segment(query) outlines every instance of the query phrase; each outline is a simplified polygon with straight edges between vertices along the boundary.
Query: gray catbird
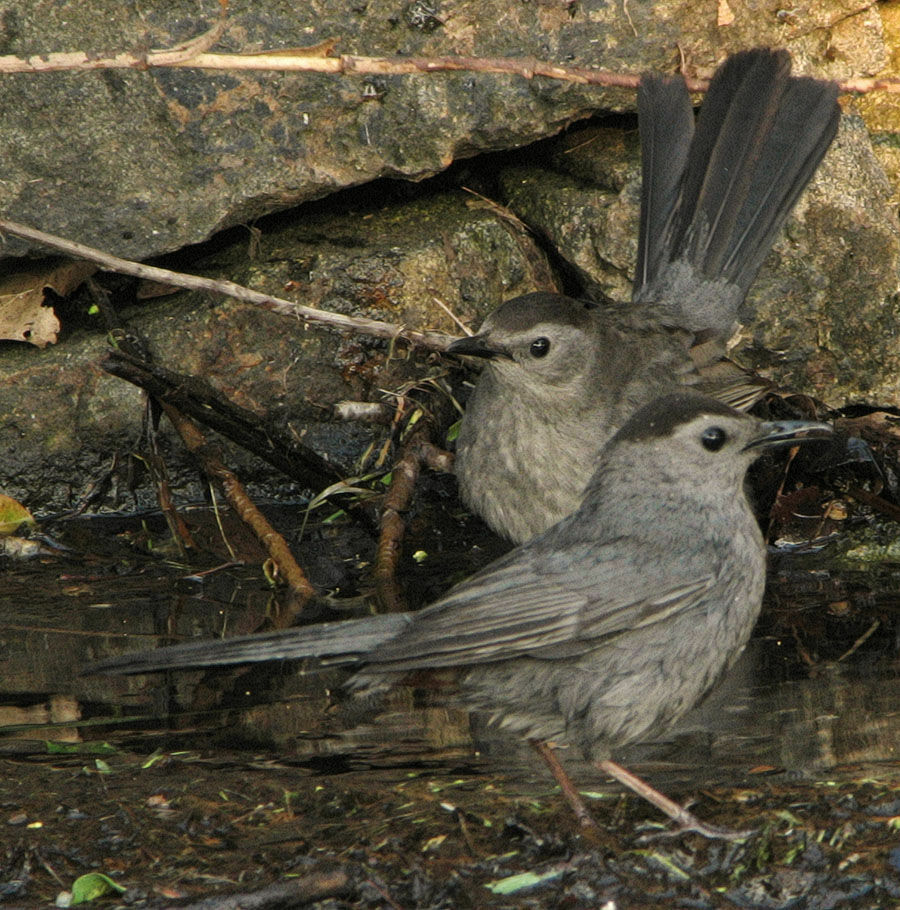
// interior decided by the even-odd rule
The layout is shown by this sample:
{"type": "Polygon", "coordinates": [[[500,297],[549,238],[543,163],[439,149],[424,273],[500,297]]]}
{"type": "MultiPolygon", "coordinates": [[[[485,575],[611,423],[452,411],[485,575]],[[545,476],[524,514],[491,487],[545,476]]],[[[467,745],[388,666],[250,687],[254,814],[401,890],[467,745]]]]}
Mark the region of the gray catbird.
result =
{"type": "Polygon", "coordinates": [[[628,420],[601,452],[580,509],[543,534],[519,546],[418,613],[384,615],[239,638],[198,642],[109,659],[89,667],[89,672],[123,673],[306,657],[361,666],[348,685],[357,692],[372,693],[387,688],[413,671],[458,667],[456,700],[464,706],[487,711],[503,726],[534,742],[569,796],[578,797],[547,743],[570,743],[682,823],[708,834],[716,833],[609,759],[612,748],[659,734],[697,702],[744,647],[760,609],[765,576],[765,547],[742,487],[747,467],[765,449],[828,434],[828,426],[810,422],[764,423],[697,392],[686,390],[653,401],[628,420]]]}
{"type": "Polygon", "coordinates": [[[497,532],[519,543],[541,532],[577,507],[601,446],[639,406],[680,385],[693,385],[737,407],[749,407],[763,389],[719,363],[724,341],[733,331],[741,305],[777,233],[834,138],[840,114],[835,83],[791,76],[789,54],[759,49],[732,55],[715,73],[695,127],[684,79],[646,76],[640,82],[638,105],[642,150],[642,193],[637,265],[631,305],[596,305],[549,293],[529,294],[504,303],[487,318],[477,335],[450,344],[449,352],[479,356],[487,362],[461,422],[455,468],[463,501],[497,532]]]}

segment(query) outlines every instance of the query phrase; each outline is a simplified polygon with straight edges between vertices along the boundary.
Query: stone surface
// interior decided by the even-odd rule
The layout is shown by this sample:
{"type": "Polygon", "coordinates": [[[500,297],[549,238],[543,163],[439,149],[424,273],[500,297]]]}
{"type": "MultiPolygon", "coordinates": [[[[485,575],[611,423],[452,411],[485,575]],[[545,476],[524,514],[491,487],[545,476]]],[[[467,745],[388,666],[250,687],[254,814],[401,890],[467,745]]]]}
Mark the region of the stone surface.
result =
{"type": "Polygon", "coordinates": [[[900,234],[892,188],[872,151],[868,136],[858,117],[848,116],[816,179],[786,231],[785,239],[777,245],[748,299],[753,318],[734,352],[737,359],[757,368],[788,389],[812,394],[833,406],[856,402],[895,406],[900,399],[900,299],[897,280],[900,275],[900,234]]]}
{"type": "MultiPolygon", "coordinates": [[[[211,277],[228,277],[261,290],[312,306],[459,333],[449,315],[434,302],[436,297],[462,321],[477,325],[498,299],[554,285],[547,262],[525,229],[501,212],[459,191],[403,202],[331,205],[303,209],[279,224],[270,224],[250,242],[245,234],[192,267],[211,277]]],[[[449,365],[366,336],[338,334],[247,304],[195,294],[153,299],[124,309],[126,324],[144,337],[157,362],[179,372],[205,377],[236,403],[276,421],[352,474],[370,467],[387,438],[387,428],[332,421],[331,405],[344,399],[395,402],[391,395],[445,374],[449,365]]],[[[153,505],[152,484],[133,482],[142,469],[140,460],[129,466],[128,455],[138,446],[144,409],[138,389],[104,373],[99,364],[108,346],[100,325],[72,332],[59,344],[40,351],[23,345],[8,345],[0,355],[0,489],[39,510],[59,511],[72,507],[111,471],[111,493],[100,500],[109,506],[153,505]]],[[[224,444],[225,459],[253,489],[264,483],[266,495],[299,498],[304,489],[235,446],[224,444]]],[[[194,465],[163,419],[159,438],[174,489],[181,499],[202,499],[204,488],[194,465]]]]}
{"type": "MultiPolygon", "coordinates": [[[[459,192],[445,177],[404,194],[358,186],[383,176],[418,181],[478,152],[518,148],[600,111],[630,111],[635,93],[538,78],[464,71],[423,75],[337,76],[186,68],[4,75],[0,106],[0,210],[5,216],[120,255],[141,259],[203,240],[224,226],[248,225],[232,253],[220,252],[205,264],[206,271],[323,308],[455,332],[435,297],[469,326],[508,296],[560,284],[540,249],[543,244],[570,291],[585,286],[627,300],[636,242],[638,147],[633,118],[615,118],[520,153],[515,167],[473,157],[469,184],[495,201],[508,203],[539,234],[536,243],[510,213],[459,192]],[[302,204],[278,226],[264,222],[259,239],[252,230],[261,216],[302,204]]],[[[706,77],[728,52],[762,43],[789,47],[799,71],[840,78],[883,71],[889,59],[880,8],[864,2],[826,0],[786,11],[778,0],[754,4],[665,2],[657,4],[490,0],[390,0],[376,4],[233,0],[217,52],[249,52],[337,41],[336,54],[530,56],[563,64],[637,73],[649,68],[706,77]]],[[[848,399],[893,404],[900,384],[900,358],[896,341],[898,237],[887,184],[858,123],[850,121],[750,296],[755,313],[735,355],[784,384],[839,405],[848,399]]],[[[404,361],[383,343],[321,331],[247,306],[196,296],[146,301],[127,315],[148,336],[160,364],[208,378],[239,402],[285,422],[352,471],[366,448],[385,433],[328,421],[328,407],[340,398],[377,399],[446,367],[423,356],[404,361]]],[[[59,345],[40,351],[9,343],[0,346],[0,484],[36,508],[63,508],[78,500],[118,453],[133,449],[142,414],[138,392],[98,368],[106,343],[103,328],[72,317],[79,303],[55,307],[63,322],[59,345]]],[[[0,57],[77,50],[100,56],[173,46],[210,28],[219,5],[182,0],[160,5],[95,0],[82,4],[0,1],[0,57]]],[[[174,445],[171,469],[185,495],[198,494],[195,470],[174,445]]],[[[254,478],[272,484],[272,472],[231,449],[227,456],[254,478]]],[[[37,250],[8,235],[0,238],[0,281],[6,257],[37,250]]],[[[880,126],[879,145],[890,145],[890,126],[880,126]]]]}
{"type": "MultiPolygon", "coordinates": [[[[0,107],[0,209],[6,217],[121,255],[139,259],[203,240],[219,229],[383,176],[419,179],[478,152],[523,145],[597,111],[632,109],[635,93],[540,78],[470,72],[377,76],[159,68],[4,75],[0,107]]],[[[733,5],[729,24],[721,24],[725,2],[698,5],[679,0],[650,4],[498,0],[395,0],[363,5],[353,0],[312,0],[301,5],[280,0],[234,0],[227,9],[227,28],[213,52],[248,53],[336,42],[334,53],[374,56],[451,55],[533,57],[560,64],[638,73],[648,68],[673,71],[682,60],[688,74],[708,75],[727,52],[764,43],[789,47],[801,70],[835,77],[869,74],[883,67],[886,54],[878,13],[870,3],[825,0],[786,11],[779,0],[733,5]]],[[[101,56],[175,46],[206,31],[216,19],[217,3],[176,0],[162,5],[100,0],[76,4],[48,4],[40,0],[0,0],[0,55],[23,56],[77,50],[101,56]]],[[[0,252],[20,256],[29,245],[8,238],[0,252]]]]}

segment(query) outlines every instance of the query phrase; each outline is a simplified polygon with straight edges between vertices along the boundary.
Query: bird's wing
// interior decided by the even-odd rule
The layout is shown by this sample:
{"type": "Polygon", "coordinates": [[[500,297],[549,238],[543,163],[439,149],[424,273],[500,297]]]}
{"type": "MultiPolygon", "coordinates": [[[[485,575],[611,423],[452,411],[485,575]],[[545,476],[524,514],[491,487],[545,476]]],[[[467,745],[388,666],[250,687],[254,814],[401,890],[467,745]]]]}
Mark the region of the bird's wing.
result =
{"type": "Polygon", "coordinates": [[[454,588],[448,595],[414,616],[409,626],[394,638],[367,654],[366,662],[388,669],[405,670],[492,662],[520,656],[582,651],[595,647],[599,640],[660,621],[697,603],[698,595],[714,584],[711,577],[696,578],[687,583],[647,581],[646,562],[622,559],[623,540],[562,556],[551,554],[543,559],[524,559],[514,551],[505,559],[454,588]],[[579,561],[578,570],[572,571],[572,561],[579,561]]]}

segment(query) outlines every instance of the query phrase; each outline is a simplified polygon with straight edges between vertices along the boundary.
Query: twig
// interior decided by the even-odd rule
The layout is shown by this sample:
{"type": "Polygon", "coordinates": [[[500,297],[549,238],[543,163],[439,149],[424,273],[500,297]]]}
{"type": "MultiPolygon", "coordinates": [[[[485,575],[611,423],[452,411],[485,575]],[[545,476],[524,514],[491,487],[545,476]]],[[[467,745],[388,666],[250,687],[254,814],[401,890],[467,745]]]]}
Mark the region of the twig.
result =
{"type": "MultiPolygon", "coordinates": [[[[191,52],[189,42],[172,49],[143,52],[124,52],[108,57],[100,57],[84,52],[58,52],[21,57],[13,55],[0,56],[0,73],[28,72],[33,73],[78,70],[185,68],[219,70],[305,72],[314,72],[335,75],[396,75],[459,71],[517,75],[528,80],[543,77],[571,83],[635,89],[640,82],[640,74],[621,73],[587,67],[565,66],[531,57],[414,56],[382,57],[354,55],[308,54],[304,48],[237,54],[191,52]]],[[[893,78],[852,78],[839,83],[840,90],[847,93],[900,92],[900,80],[893,78]]],[[[705,92],[710,84],[708,79],[687,78],[686,83],[690,92],[705,92]]],[[[215,27],[195,41],[199,44],[215,31],[215,27]]]]}
{"type": "MultiPolygon", "coordinates": [[[[188,549],[198,549],[187,524],[175,505],[164,459],[159,454],[155,432],[150,431],[148,435],[151,448],[151,453],[143,458],[154,482],[161,511],[166,521],[171,537],[181,556],[185,557],[188,549]]],[[[153,406],[148,399],[148,406],[153,406]]]]}
{"type": "Polygon", "coordinates": [[[769,519],[765,534],[765,539],[767,544],[771,538],[772,532],[776,521],[774,513],[777,505],[781,499],[791,466],[799,450],[799,446],[794,446],[789,449],[785,466],[781,475],[781,479],[769,514],[769,519]]]}
{"type": "MultiPolygon", "coordinates": [[[[196,549],[196,544],[188,526],[176,507],[173,498],[165,461],[159,449],[156,427],[159,412],[157,402],[151,397],[146,397],[143,425],[148,451],[144,456],[134,455],[143,461],[153,481],[159,505],[179,554],[184,557],[188,549],[196,549]]],[[[127,332],[120,326],[117,314],[109,298],[109,293],[91,276],[86,283],[88,291],[99,310],[110,335],[117,338],[121,348],[135,357],[148,357],[146,341],[137,334],[127,332]]]]}
{"type": "Polygon", "coordinates": [[[900,506],[890,502],[882,497],[857,486],[851,486],[847,491],[849,495],[858,501],[868,505],[895,521],[900,521],[900,506]]]}
{"type": "Polygon", "coordinates": [[[326,871],[316,871],[299,878],[282,881],[254,891],[246,891],[230,895],[219,895],[201,900],[182,906],[182,910],[277,910],[277,908],[306,906],[326,898],[352,895],[354,888],[349,872],[342,867],[326,871]]]}
{"type": "Polygon", "coordinates": [[[338,469],[309,447],[269,424],[257,414],[239,406],[225,397],[200,377],[183,375],[134,356],[126,351],[112,349],[100,365],[111,374],[137,385],[158,400],[172,405],[185,415],[220,433],[288,475],[310,487],[319,489],[334,483],[341,475],[338,469]]]}
{"type": "Polygon", "coordinates": [[[423,446],[429,443],[431,419],[423,414],[403,445],[402,455],[393,466],[391,473],[391,481],[382,504],[379,541],[377,547],[374,574],[378,599],[386,612],[401,612],[407,608],[396,576],[406,524],[403,515],[409,507],[420,472],[423,446]]]}
{"type": "Polygon", "coordinates": [[[332,416],[337,420],[346,421],[356,421],[375,424],[386,425],[391,425],[393,411],[384,402],[376,402],[346,400],[336,402],[331,409],[332,416]]]}
{"type": "Polygon", "coordinates": [[[77,259],[83,259],[97,263],[109,271],[173,285],[187,289],[218,293],[263,307],[279,314],[298,317],[308,322],[324,325],[341,331],[358,333],[392,340],[398,337],[432,350],[443,351],[456,338],[442,333],[419,331],[363,317],[351,317],[310,307],[256,291],[227,280],[210,279],[167,270],[120,258],[85,245],[58,237],[16,222],[0,219],[0,235],[4,232],[28,239],[77,259]]]}
{"type": "MultiPolygon", "coordinates": [[[[33,73],[79,70],[177,68],[314,72],[337,75],[388,75],[459,71],[512,74],[528,79],[540,76],[569,82],[631,88],[637,88],[640,76],[582,67],[562,66],[533,58],[450,56],[426,57],[377,57],[353,55],[308,55],[301,49],[273,50],[248,54],[216,54],[201,52],[189,53],[183,45],[174,49],[143,52],[123,52],[105,58],[84,52],[57,52],[20,57],[13,55],[0,56],[0,73],[28,72],[33,73]]],[[[688,87],[693,91],[705,91],[709,80],[691,80],[688,87]]]]}
{"type": "Polygon", "coordinates": [[[224,466],[210,450],[203,435],[195,424],[166,402],[161,402],[166,415],[181,437],[189,451],[198,459],[207,475],[219,481],[227,499],[241,520],[248,525],[279,568],[280,573],[292,591],[304,601],[315,595],[315,590],[307,579],[282,536],[276,531],[252,502],[235,474],[224,466]]]}
{"type": "Polygon", "coordinates": [[[837,658],[837,662],[840,662],[851,656],[869,639],[880,626],[880,620],[875,619],[867,630],[841,655],[837,658]]]}
{"type": "Polygon", "coordinates": [[[448,305],[443,302],[440,298],[433,294],[432,295],[432,299],[452,320],[467,336],[473,335],[471,329],[462,322],[451,309],[448,305]]]}
{"type": "Polygon", "coordinates": [[[439,447],[430,442],[424,442],[419,449],[419,456],[422,462],[433,471],[445,473],[453,473],[454,454],[439,447]]]}

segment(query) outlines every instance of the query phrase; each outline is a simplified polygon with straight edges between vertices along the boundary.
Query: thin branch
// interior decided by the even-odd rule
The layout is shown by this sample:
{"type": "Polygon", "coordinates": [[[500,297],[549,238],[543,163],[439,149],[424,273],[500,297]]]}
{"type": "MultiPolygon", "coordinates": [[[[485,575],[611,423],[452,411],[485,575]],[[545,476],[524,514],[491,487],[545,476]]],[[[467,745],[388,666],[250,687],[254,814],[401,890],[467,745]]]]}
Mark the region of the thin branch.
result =
{"type": "Polygon", "coordinates": [[[443,351],[455,337],[435,332],[420,331],[363,317],[352,317],[307,306],[259,292],[230,281],[194,276],[119,258],[88,246],[61,238],[15,222],[0,219],[0,236],[4,232],[28,239],[72,257],[98,263],[106,270],[145,279],[169,284],[191,290],[217,293],[260,306],[282,315],[298,317],[308,322],[324,325],[340,331],[358,333],[390,340],[400,338],[429,349],[443,351]]]}
{"type": "Polygon", "coordinates": [[[236,474],[225,466],[214,449],[208,445],[205,437],[196,425],[173,406],[161,401],[161,406],[187,448],[200,463],[206,475],[219,481],[228,501],[240,519],[249,527],[277,565],[281,576],[301,603],[315,595],[315,591],[291,552],[287,543],[262,514],[250,498],[236,474]]]}
{"type": "Polygon", "coordinates": [[[851,486],[847,491],[851,497],[877,510],[894,521],[900,521],[900,507],[876,494],[857,486],[851,486]]]}
{"type": "MultiPolygon", "coordinates": [[[[530,80],[538,76],[565,82],[635,89],[640,81],[640,75],[578,66],[564,66],[530,57],[416,56],[375,57],[349,54],[335,55],[330,52],[336,40],[324,41],[312,48],[289,48],[242,54],[207,53],[208,49],[218,40],[225,28],[225,1],[220,0],[221,12],[215,25],[202,35],[171,49],[123,52],[105,57],[80,51],[47,53],[21,57],[14,55],[0,56],[0,73],[102,70],[117,69],[182,68],[241,71],[255,70],[291,72],[315,72],[336,75],[397,75],[460,71],[515,75],[530,80]]],[[[851,93],[900,92],[900,80],[894,78],[852,79],[839,84],[842,91],[851,93]]],[[[689,78],[685,81],[691,92],[706,92],[710,80],[689,78]]]]}
{"type": "MultiPolygon", "coordinates": [[[[376,57],[353,55],[310,54],[303,48],[244,54],[215,54],[189,49],[182,45],[175,49],[140,52],[124,52],[105,57],[78,51],[49,53],[20,57],[13,55],[0,56],[0,73],[39,73],[78,70],[176,68],[280,71],[289,72],[315,72],[337,75],[395,75],[458,71],[510,74],[529,79],[540,76],[574,83],[636,88],[641,76],[581,67],[562,66],[533,58],[449,56],[427,57],[376,57]]],[[[691,90],[702,91],[708,86],[708,80],[692,80],[691,90]]],[[[216,29],[212,29],[195,41],[204,41],[216,29]]]]}
{"type": "Polygon", "coordinates": [[[900,93],[900,79],[894,78],[851,78],[837,83],[841,92],[848,93],[863,94],[875,92],[900,93]]]}
{"type": "Polygon", "coordinates": [[[159,55],[166,54],[170,57],[172,64],[182,62],[190,59],[199,54],[206,52],[216,44],[225,32],[227,22],[228,0],[218,0],[220,9],[215,23],[209,30],[194,38],[186,41],[166,51],[154,51],[150,53],[159,55]]]}
{"type": "Polygon", "coordinates": [[[112,349],[100,364],[106,371],[138,386],[160,401],[172,405],[184,415],[216,431],[274,466],[287,475],[309,487],[320,489],[341,479],[340,471],[310,448],[277,427],[269,424],[259,415],[232,402],[201,378],[177,373],[124,350],[112,349]]]}
{"type": "Polygon", "coordinates": [[[33,55],[23,59],[12,55],[0,57],[0,72],[46,72],[53,71],[131,68],[146,69],[152,66],[160,67],[179,66],[190,60],[202,55],[217,43],[224,33],[227,23],[227,0],[219,0],[220,10],[214,25],[205,32],[170,49],[139,52],[122,52],[109,58],[84,52],[63,52],[33,55]]]}
{"type": "Polygon", "coordinates": [[[385,612],[402,612],[407,609],[397,574],[406,527],[405,515],[409,508],[419,475],[422,459],[420,452],[423,444],[430,443],[431,419],[423,414],[404,443],[401,456],[392,467],[390,484],[383,501],[380,523],[380,534],[376,552],[374,575],[378,598],[385,612]]]}

